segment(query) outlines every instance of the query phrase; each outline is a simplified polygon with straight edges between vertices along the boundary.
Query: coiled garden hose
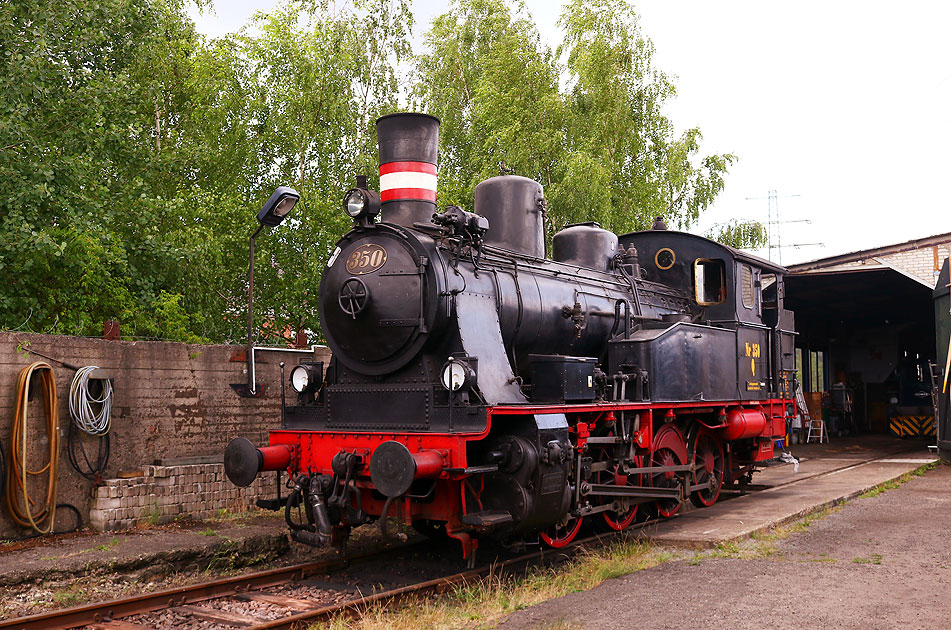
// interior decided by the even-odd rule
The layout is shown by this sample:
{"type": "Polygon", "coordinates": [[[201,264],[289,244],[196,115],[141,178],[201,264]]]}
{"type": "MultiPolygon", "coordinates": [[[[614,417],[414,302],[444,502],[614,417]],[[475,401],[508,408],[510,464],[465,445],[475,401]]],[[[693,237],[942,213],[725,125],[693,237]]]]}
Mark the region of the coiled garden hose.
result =
{"type": "Polygon", "coordinates": [[[73,420],[79,428],[89,435],[104,435],[108,433],[111,427],[112,385],[108,379],[95,379],[102,385],[98,396],[92,394],[89,388],[90,374],[99,368],[95,366],[87,366],[78,369],[70,386],[69,399],[69,409],[73,420]],[[98,404],[98,412],[93,406],[98,404]]]}
{"type": "Polygon", "coordinates": [[[59,421],[56,383],[51,366],[43,362],[36,362],[20,370],[16,387],[14,420],[12,425],[9,463],[10,469],[6,479],[6,502],[11,518],[18,526],[31,528],[40,534],[53,533],[56,507],[57,469],[59,450],[59,421]],[[34,376],[40,376],[44,401],[48,449],[47,463],[37,470],[29,470],[27,462],[31,442],[27,433],[30,388],[34,376]],[[29,494],[30,478],[47,474],[46,493],[43,501],[36,501],[29,494]]]}
{"type": "Polygon", "coordinates": [[[67,436],[67,454],[70,462],[76,471],[86,478],[99,483],[108,463],[111,447],[110,442],[112,391],[111,382],[107,379],[92,379],[91,375],[99,366],[78,367],[70,386],[69,399],[69,408],[72,419],[67,436]],[[83,434],[97,438],[96,454],[94,459],[87,453],[83,434]],[[95,395],[90,391],[90,379],[99,382],[100,391],[95,395]]]}

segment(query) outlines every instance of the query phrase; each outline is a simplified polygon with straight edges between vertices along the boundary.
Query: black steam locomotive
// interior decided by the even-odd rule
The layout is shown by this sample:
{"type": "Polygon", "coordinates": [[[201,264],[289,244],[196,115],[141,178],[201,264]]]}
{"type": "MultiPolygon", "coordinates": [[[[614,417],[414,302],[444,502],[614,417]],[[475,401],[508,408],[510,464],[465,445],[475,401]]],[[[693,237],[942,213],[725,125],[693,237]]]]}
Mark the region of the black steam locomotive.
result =
{"type": "Polygon", "coordinates": [[[436,213],[437,118],[422,114],[396,114],[379,118],[380,192],[369,190],[363,177],[343,200],[354,227],[340,239],[328,262],[318,291],[322,329],[333,355],[328,365],[305,361],[289,373],[299,403],[286,408],[282,425],[270,432],[270,446],[258,448],[239,437],[226,449],[226,469],[233,482],[247,486],[261,470],[287,470],[294,487],[284,504],[294,539],[313,545],[343,542],[352,527],[377,519],[386,537],[392,522],[458,538],[471,562],[481,533],[512,541],[538,538],[555,547],[570,543],[586,518],[620,530],[634,522],[639,506],[669,517],[689,498],[697,506],[713,505],[724,485],[747,482],[758,463],[771,458],[793,409],[794,315],[783,307],[783,268],[699,236],[668,230],[659,218],[652,230],[618,236],[591,222],[569,226],[556,234],[548,257],[544,227],[546,204],[540,183],[509,174],[485,180],[475,188],[473,213],[453,206],[436,213]]]}

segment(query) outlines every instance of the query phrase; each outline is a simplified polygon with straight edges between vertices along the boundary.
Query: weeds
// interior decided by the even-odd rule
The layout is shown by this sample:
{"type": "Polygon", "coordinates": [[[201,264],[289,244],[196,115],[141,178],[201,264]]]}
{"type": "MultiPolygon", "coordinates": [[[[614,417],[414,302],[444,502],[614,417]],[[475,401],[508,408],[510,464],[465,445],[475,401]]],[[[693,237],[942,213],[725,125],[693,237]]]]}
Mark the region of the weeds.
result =
{"type": "Polygon", "coordinates": [[[118,538],[112,538],[109,542],[97,546],[93,549],[100,551],[110,551],[116,547],[120,542],[118,538]]]}
{"type": "Polygon", "coordinates": [[[861,564],[868,564],[881,565],[883,557],[881,554],[872,554],[868,557],[857,557],[852,559],[852,563],[861,564]]]}
{"type": "Polygon", "coordinates": [[[55,603],[62,607],[73,606],[80,604],[86,601],[87,591],[78,584],[74,584],[66,588],[52,593],[52,598],[55,603]]]}
{"type": "Polygon", "coordinates": [[[929,471],[937,468],[937,462],[930,462],[902,475],[898,478],[881,483],[859,495],[860,499],[872,498],[877,496],[888,490],[891,490],[899,487],[913,478],[922,476],[929,471]]]}
{"type": "MultiPolygon", "coordinates": [[[[671,553],[655,549],[643,541],[613,543],[601,549],[584,551],[564,565],[554,568],[535,568],[520,576],[507,576],[494,573],[473,583],[459,586],[442,598],[419,597],[405,603],[399,611],[390,611],[383,605],[369,607],[357,622],[344,616],[311,628],[339,630],[355,627],[365,630],[381,628],[435,628],[442,629],[490,627],[504,615],[569,593],[591,589],[606,580],[662,564],[676,558],[671,553]]],[[[574,627],[558,620],[544,627],[553,630],[574,627]]]]}

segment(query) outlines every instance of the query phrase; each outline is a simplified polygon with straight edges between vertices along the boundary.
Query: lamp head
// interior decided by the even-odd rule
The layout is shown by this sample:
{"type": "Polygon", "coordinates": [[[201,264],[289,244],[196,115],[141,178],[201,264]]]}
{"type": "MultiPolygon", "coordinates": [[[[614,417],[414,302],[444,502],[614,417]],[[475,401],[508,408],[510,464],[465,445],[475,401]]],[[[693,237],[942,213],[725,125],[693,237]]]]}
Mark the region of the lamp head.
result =
{"type": "Polygon", "coordinates": [[[298,192],[292,188],[284,186],[279,186],[265,203],[257,214],[257,218],[260,224],[272,227],[279,225],[290,214],[300,197],[298,192]]]}

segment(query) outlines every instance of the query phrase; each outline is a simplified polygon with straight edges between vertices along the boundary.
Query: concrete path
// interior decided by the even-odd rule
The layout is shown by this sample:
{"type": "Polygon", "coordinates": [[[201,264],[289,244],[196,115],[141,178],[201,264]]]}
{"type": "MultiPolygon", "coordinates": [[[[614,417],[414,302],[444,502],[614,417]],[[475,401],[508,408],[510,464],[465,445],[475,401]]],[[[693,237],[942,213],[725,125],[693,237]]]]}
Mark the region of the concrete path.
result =
{"type": "Polygon", "coordinates": [[[882,483],[896,478],[934,460],[924,443],[872,437],[839,439],[832,444],[806,445],[789,449],[802,460],[796,473],[792,464],[771,466],[755,475],[754,484],[760,489],[747,494],[719,502],[712,507],[686,510],[682,516],[650,528],[646,533],[655,543],[677,547],[706,548],[749,537],[753,534],[802,517],[844,500],[857,496],[882,483]]]}
{"type": "MultiPolygon", "coordinates": [[[[760,630],[764,628],[842,630],[934,629],[947,627],[951,612],[951,548],[947,541],[951,510],[951,466],[941,466],[877,496],[851,500],[834,513],[813,522],[805,531],[775,542],[771,550],[751,559],[702,556],[666,564],[608,581],[589,591],[576,593],[511,614],[498,625],[506,630],[522,629],[615,628],[760,630]]],[[[655,529],[654,540],[681,546],[707,546],[745,536],[772,523],[793,520],[796,515],[859,494],[881,482],[901,476],[931,458],[926,449],[894,452],[913,443],[872,444],[842,440],[827,449],[828,458],[804,460],[795,476],[791,466],[773,467],[755,480],[773,488],[693,512],[655,529]]]]}

